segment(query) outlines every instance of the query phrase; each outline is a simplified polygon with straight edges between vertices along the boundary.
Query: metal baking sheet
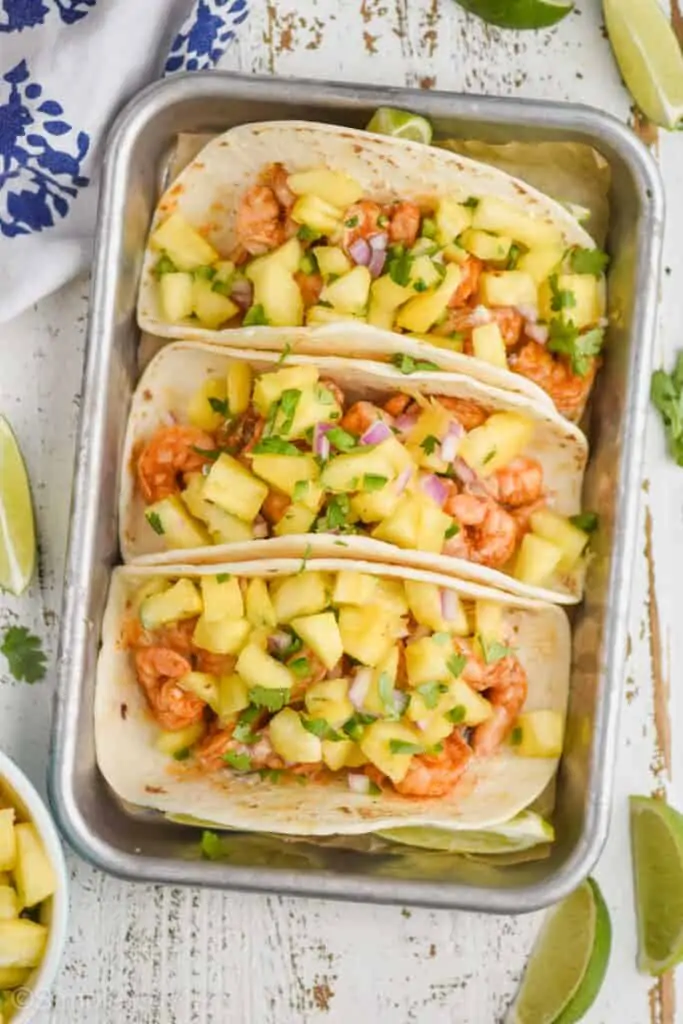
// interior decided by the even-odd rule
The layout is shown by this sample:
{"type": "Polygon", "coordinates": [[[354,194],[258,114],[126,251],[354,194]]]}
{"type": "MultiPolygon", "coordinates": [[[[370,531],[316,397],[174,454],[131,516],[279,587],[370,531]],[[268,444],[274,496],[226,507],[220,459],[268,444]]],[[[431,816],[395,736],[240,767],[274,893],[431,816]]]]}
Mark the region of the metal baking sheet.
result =
{"type": "Polygon", "coordinates": [[[624,675],[627,614],[635,549],[639,475],[652,356],[664,210],[662,187],[654,160],[627,128],[611,118],[586,107],[427,92],[212,73],[178,77],[145,90],[122,112],[111,133],[106,151],[93,274],[88,340],[65,586],[49,788],[53,809],[64,835],[80,855],[106,872],[135,880],[505,913],[529,912],[561,899],[590,872],[600,853],[608,831],[619,707],[624,675]],[[136,292],[146,233],[172,148],[179,132],[213,133],[241,123],[292,117],[362,127],[379,105],[409,108],[432,119],[437,136],[495,143],[572,140],[595,146],[611,167],[608,246],[612,256],[609,285],[610,341],[596,390],[589,432],[593,453],[586,480],[584,506],[600,513],[602,527],[583,605],[576,612],[571,692],[565,752],[557,782],[554,821],[558,837],[548,858],[504,868],[408,848],[392,858],[364,855],[332,847],[293,846],[271,837],[234,835],[226,862],[200,859],[199,832],[120,805],[108,789],[96,767],[93,731],[93,697],[100,628],[111,568],[118,560],[116,519],[118,468],[130,396],[137,376],[139,335],[135,317],[136,292]]]}

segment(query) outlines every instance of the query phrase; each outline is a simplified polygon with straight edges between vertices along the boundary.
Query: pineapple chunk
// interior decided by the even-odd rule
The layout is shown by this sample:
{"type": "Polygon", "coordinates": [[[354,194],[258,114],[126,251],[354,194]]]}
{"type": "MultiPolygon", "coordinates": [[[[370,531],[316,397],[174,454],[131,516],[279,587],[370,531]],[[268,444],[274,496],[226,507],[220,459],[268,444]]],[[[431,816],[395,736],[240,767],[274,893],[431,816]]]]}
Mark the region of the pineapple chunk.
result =
{"type": "Polygon", "coordinates": [[[454,242],[456,238],[469,228],[472,222],[472,212],[470,208],[462,205],[452,198],[444,197],[439,202],[435,215],[438,242],[442,247],[454,242]]]}
{"type": "Polygon", "coordinates": [[[336,276],[340,276],[345,274],[351,270],[353,266],[352,262],[341,248],[332,246],[316,246],[314,251],[319,270],[323,277],[336,276]]]}
{"type": "Polygon", "coordinates": [[[452,525],[452,517],[445,513],[430,499],[426,497],[419,502],[419,522],[417,534],[417,550],[435,553],[441,553],[443,549],[446,530],[452,525]]]}
{"type": "Polygon", "coordinates": [[[329,604],[326,579],[321,573],[311,571],[292,577],[288,577],[281,582],[272,594],[275,613],[278,622],[288,622],[300,616],[313,615],[324,610],[329,604]]]}
{"type": "Polygon", "coordinates": [[[561,549],[563,554],[558,566],[559,572],[569,572],[573,569],[585,550],[589,540],[589,535],[574,525],[565,517],[548,509],[540,509],[529,518],[532,532],[547,541],[551,542],[561,549]]]}
{"type": "Polygon", "coordinates": [[[210,544],[210,538],[204,526],[194,520],[188,513],[180,497],[176,495],[172,495],[148,506],[145,510],[145,516],[152,529],[164,538],[165,546],[169,549],[178,548],[182,549],[200,547],[210,544]]]}
{"type": "Polygon", "coordinates": [[[150,242],[152,248],[165,252],[179,270],[190,271],[213,263],[219,258],[219,254],[181,214],[176,212],[170,215],[162,225],[151,235],[150,242]]]}
{"type": "Polygon", "coordinates": [[[542,284],[539,291],[539,312],[542,319],[548,320],[559,315],[565,322],[572,322],[579,330],[597,323],[601,315],[598,282],[594,276],[589,274],[559,274],[555,283],[557,291],[567,293],[567,298],[571,297],[571,305],[566,305],[560,310],[553,310],[554,289],[551,287],[549,279],[542,284]]]}
{"type": "Polygon", "coordinates": [[[254,286],[253,305],[262,307],[268,326],[302,326],[304,321],[304,306],[302,294],[292,274],[280,262],[270,261],[260,268],[256,275],[251,266],[247,266],[245,272],[248,279],[252,280],[254,286]]]}
{"type": "Polygon", "coordinates": [[[492,414],[485,423],[469,432],[461,442],[458,453],[473,470],[483,477],[487,477],[510,462],[527,448],[533,436],[534,430],[534,421],[517,413],[504,412],[492,414]]]}
{"type": "Polygon", "coordinates": [[[427,254],[416,257],[411,263],[409,277],[409,284],[411,288],[423,291],[427,288],[432,288],[438,285],[441,279],[441,275],[432,259],[427,254]]]}
{"type": "Polygon", "coordinates": [[[353,758],[355,752],[360,750],[354,742],[350,740],[322,740],[322,757],[323,761],[328,768],[333,771],[337,771],[344,767],[353,766],[349,764],[349,758],[353,758]]]}
{"type": "Polygon", "coordinates": [[[409,286],[402,286],[393,281],[389,273],[376,278],[371,287],[371,311],[374,307],[392,313],[401,305],[414,295],[413,288],[409,286]]]}
{"type": "Polygon", "coordinates": [[[421,742],[426,746],[430,747],[442,741],[452,733],[455,727],[453,723],[444,715],[428,712],[427,716],[420,720],[419,734],[421,742]]]}
{"type": "Polygon", "coordinates": [[[301,392],[314,388],[318,381],[319,375],[317,368],[311,365],[288,367],[277,371],[265,373],[258,377],[255,383],[253,393],[253,402],[259,413],[266,416],[272,404],[280,400],[284,392],[296,390],[301,392]]]}
{"type": "Polygon", "coordinates": [[[253,539],[253,530],[251,525],[204,499],[204,478],[201,473],[194,473],[189,475],[186,488],[181,492],[182,501],[193,515],[204,522],[214,543],[236,543],[253,539]]]}
{"type": "Polygon", "coordinates": [[[207,621],[205,614],[198,619],[193,635],[193,643],[204,650],[217,654],[235,654],[240,651],[246,642],[251,628],[246,619],[241,618],[237,619],[229,615],[218,620],[207,621]]]}
{"type": "MultiPolygon", "coordinates": [[[[21,968],[0,968],[0,990],[11,990],[25,985],[31,973],[31,969],[21,968]]],[[[4,1017],[0,1013],[0,1024],[4,1024],[8,1021],[8,1017],[4,1017]]]]}
{"type": "Polygon", "coordinates": [[[279,536],[299,535],[309,533],[318,514],[300,503],[290,504],[279,521],[274,528],[274,535],[279,536]]]}
{"type": "Polygon", "coordinates": [[[299,714],[291,708],[284,708],[271,719],[268,728],[270,742],[274,750],[287,763],[315,763],[322,760],[322,746],[319,738],[305,729],[299,714]]]}
{"type": "Polygon", "coordinates": [[[223,452],[211,467],[205,480],[203,493],[206,500],[213,502],[230,513],[247,522],[253,521],[268,493],[268,487],[251,473],[238,460],[223,452]]]}
{"type": "Polygon", "coordinates": [[[192,291],[193,299],[193,310],[201,325],[211,329],[215,329],[231,320],[240,313],[240,307],[228,297],[213,289],[211,280],[199,277],[194,279],[192,291]]]}
{"type": "Polygon", "coordinates": [[[283,665],[255,644],[250,642],[241,652],[238,658],[236,666],[237,672],[249,688],[256,687],[290,691],[294,684],[294,679],[290,671],[283,665]]]}
{"type": "Polygon", "coordinates": [[[529,585],[538,586],[544,585],[558,569],[563,557],[563,550],[555,544],[538,536],[532,532],[524,536],[515,561],[513,575],[520,581],[529,585]]]}
{"type": "Polygon", "coordinates": [[[563,745],[564,724],[563,717],[559,712],[550,710],[538,710],[521,714],[517,718],[511,737],[511,742],[517,754],[528,757],[551,758],[559,757],[562,753],[563,745]]]}
{"type": "Polygon", "coordinates": [[[204,734],[205,726],[203,722],[198,722],[175,731],[160,731],[155,743],[156,749],[167,756],[172,757],[191,748],[204,734]]]}
{"type": "Polygon", "coordinates": [[[291,620],[291,626],[304,642],[318,657],[328,670],[334,668],[344,654],[341,636],[335,615],[330,611],[307,616],[302,616],[291,620]]]}
{"type": "Polygon", "coordinates": [[[308,194],[299,197],[294,204],[290,214],[291,218],[297,223],[310,228],[328,237],[334,236],[342,227],[342,221],[343,213],[338,207],[314,195],[308,194]]]}
{"type": "Polygon", "coordinates": [[[316,514],[318,513],[322,504],[324,496],[323,489],[317,481],[299,481],[295,489],[297,500],[295,504],[305,508],[316,514]]]}
{"type": "Polygon", "coordinates": [[[218,679],[213,675],[205,672],[191,671],[178,680],[178,686],[185,691],[194,695],[207,704],[217,714],[219,707],[219,700],[218,679]]]}
{"type": "Polygon", "coordinates": [[[16,841],[14,821],[15,817],[15,812],[13,807],[0,809],[0,869],[4,872],[13,870],[16,863],[16,841]]]}
{"type": "Polygon", "coordinates": [[[340,570],[336,577],[332,600],[335,605],[368,605],[374,600],[378,582],[376,577],[353,570],[340,570]]]}
{"type": "Polygon", "coordinates": [[[386,694],[381,691],[385,688],[395,687],[398,672],[399,654],[397,646],[393,645],[373,670],[371,680],[363,700],[363,710],[371,714],[383,717],[392,709],[387,707],[386,694]]]}
{"type": "Polygon", "coordinates": [[[247,586],[245,602],[246,616],[250,624],[255,628],[261,628],[274,629],[277,624],[277,617],[265,579],[256,577],[250,580],[247,586]]]}
{"type": "Polygon", "coordinates": [[[541,285],[561,264],[564,254],[564,248],[561,244],[557,246],[544,246],[531,249],[520,257],[517,264],[517,269],[528,274],[533,278],[537,285],[541,285]]]}
{"type": "Polygon", "coordinates": [[[396,618],[381,607],[376,605],[363,607],[349,606],[341,607],[339,614],[339,627],[344,650],[347,654],[366,665],[374,667],[386,656],[394,641],[396,629],[396,618]]]}
{"type": "Polygon", "coordinates": [[[227,410],[225,406],[227,389],[225,381],[219,378],[208,378],[191,398],[187,409],[189,422],[200,429],[209,432],[214,432],[220,427],[226,417],[227,410]],[[224,407],[224,412],[220,411],[219,407],[224,407]]]}
{"type": "Polygon", "coordinates": [[[281,408],[276,418],[273,432],[286,440],[290,440],[305,437],[308,431],[318,423],[329,422],[341,417],[341,410],[334,397],[328,388],[320,384],[301,391],[296,407],[293,418],[287,416],[281,408]]]}
{"type": "Polygon", "coordinates": [[[250,404],[252,387],[252,371],[248,363],[237,360],[229,364],[226,384],[228,409],[231,416],[239,416],[246,412],[250,404]]]}
{"type": "Polygon", "coordinates": [[[439,401],[431,400],[429,405],[422,410],[416,423],[408,435],[407,443],[411,450],[415,449],[417,458],[417,450],[421,450],[422,442],[429,436],[435,437],[439,440],[443,439],[448,431],[452,421],[452,415],[439,401]]]}
{"type": "Polygon", "coordinates": [[[484,231],[473,229],[467,229],[459,239],[459,244],[476,257],[484,261],[499,262],[506,260],[512,245],[512,238],[508,236],[495,235],[484,231]]]}
{"type": "Polygon", "coordinates": [[[249,706],[250,702],[247,685],[238,673],[234,673],[230,675],[221,677],[218,686],[218,706],[217,713],[222,724],[229,722],[235,715],[249,706]]]}
{"type": "Polygon", "coordinates": [[[412,754],[392,751],[392,741],[398,744],[408,744],[412,747],[422,747],[424,741],[417,731],[402,723],[385,721],[378,721],[369,725],[364,731],[360,741],[360,746],[363,753],[375,766],[395,783],[400,782],[406,775],[411,762],[412,754]]]}
{"type": "Polygon", "coordinates": [[[191,274],[182,272],[171,272],[163,275],[159,281],[160,299],[163,315],[168,322],[177,323],[191,316],[194,306],[194,300],[193,279],[191,274]]]}
{"type": "Polygon", "coordinates": [[[345,173],[322,167],[288,175],[287,184],[292,193],[298,196],[310,194],[336,207],[343,209],[357,202],[363,196],[363,189],[354,179],[345,173]]]}
{"type": "MultiPolygon", "coordinates": [[[[187,579],[181,579],[164,591],[156,594],[152,594],[140,604],[139,615],[142,624],[145,629],[152,630],[169,623],[191,618],[201,614],[203,607],[202,599],[198,590],[194,583],[187,579]]],[[[2,863],[0,859],[0,868],[2,863]]]]}
{"type": "Polygon", "coordinates": [[[474,690],[463,679],[455,679],[448,683],[448,691],[452,709],[459,708],[463,709],[458,723],[470,727],[474,727],[491,717],[493,710],[491,703],[474,690]]]}
{"type": "MultiPolygon", "coordinates": [[[[19,823],[15,828],[17,851],[17,859],[13,874],[19,904],[22,909],[33,907],[54,894],[57,884],[55,872],[36,828],[32,823],[19,823]]],[[[0,956],[0,966],[30,966],[27,964],[3,964],[0,956]]]]}
{"type": "Polygon", "coordinates": [[[225,578],[221,576],[205,576],[200,579],[200,587],[203,601],[204,619],[208,622],[214,622],[226,618],[241,619],[244,615],[244,604],[239,582],[235,577],[225,578]]]}
{"type": "Polygon", "coordinates": [[[504,636],[504,626],[503,605],[496,601],[484,600],[476,600],[475,605],[475,627],[477,635],[484,638],[487,643],[496,642],[503,642],[504,636]]]}
{"type": "Polygon", "coordinates": [[[479,288],[480,300],[484,306],[501,307],[528,305],[536,306],[538,301],[538,291],[535,281],[530,275],[518,270],[508,271],[485,272],[481,274],[479,288]]]}
{"type": "Polygon", "coordinates": [[[291,274],[297,273],[304,252],[302,244],[297,237],[292,237],[282,245],[248,264],[248,271],[246,275],[249,279],[255,280],[263,270],[273,263],[278,264],[291,274]]]}
{"type": "Polygon", "coordinates": [[[377,583],[376,600],[380,607],[397,618],[408,615],[409,609],[403,581],[390,579],[379,579],[377,583]]]}
{"type": "Polygon", "coordinates": [[[344,313],[359,315],[363,313],[367,306],[372,280],[369,267],[359,265],[332,282],[328,282],[323,289],[320,296],[321,301],[331,303],[334,308],[344,313]]]}
{"type": "Polygon", "coordinates": [[[341,454],[329,460],[324,467],[321,476],[321,484],[325,490],[340,493],[364,490],[363,476],[379,476],[388,481],[393,480],[397,474],[392,463],[390,450],[381,444],[376,446],[366,446],[366,450],[341,454]]]}
{"type": "Polygon", "coordinates": [[[444,633],[440,633],[435,636],[426,637],[408,644],[405,650],[406,668],[409,684],[414,687],[426,682],[439,681],[449,681],[452,676],[448,666],[449,661],[455,652],[449,637],[444,633]]]}
{"type": "Polygon", "coordinates": [[[401,498],[393,484],[388,484],[376,491],[359,492],[351,498],[350,505],[352,514],[358,519],[365,523],[376,523],[390,516],[395,510],[401,498]]]}
{"type": "Polygon", "coordinates": [[[440,317],[445,313],[449,303],[461,280],[461,270],[456,264],[448,264],[443,281],[434,291],[421,294],[411,299],[399,310],[396,320],[397,325],[407,331],[420,334],[426,334],[440,317]]]}
{"type": "Polygon", "coordinates": [[[19,916],[19,908],[17,896],[14,888],[9,885],[0,886],[0,920],[10,920],[19,916]]]}
{"type": "Polygon", "coordinates": [[[410,610],[418,623],[436,631],[444,631],[463,636],[469,634],[469,625],[464,608],[456,592],[449,589],[451,596],[446,599],[449,606],[447,609],[453,616],[447,620],[443,618],[443,602],[441,589],[437,585],[416,581],[406,580],[404,586],[410,610]]]}
{"type": "Polygon", "coordinates": [[[421,503],[413,495],[405,494],[400,498],[393,511],[388,517],[379,523],[372,532],[372,537],[400,547],[417,549],[420,534],[421,522],[421,503]]]}
{"type": "MultiPolygon", "coordinates": [[[[46,948],[48,933],[47,927],[27,919],[18,918],[14,920],[0,921],[0,969],[15,968],[32,968],[38,966],[42,959],[46,948]]],[[[40,891],[46,887],[42,885],[36,891],[40,891]]]]}
{"type": "Polygon", "coordinates": [[[474,356],[502,369],[507,369],[507,359],[506,348],[498,323],[493,322],[488,324],[475,327],[472,332],[472,344],[474,356]]]}
{"type": "Polygon", "coordinates": [[[562,243],[561,233],[554,225],[543,220],[535,219],[521,212],[519,208],[510,202],[491,196],[482,197],[473,213],[472,224],[474,228],[510,236],[516,241],[530,248],[556,246],[562,243]]]}
{"type": "Polygon", "coordinates": [[[342,678],[315,683],[307,689],[304,700],[307,711],[312,718],[325,720],[332,728],[337,729],[347,721],[354,713],[354,707],[348,696],[348,681],[342,678]]]}
{"type": "Polygon", "coordinates": [[[314,456],[306,454],[295,455],[279,454],[254,454],[252,460],[252,470],[255,475],[288,496],[292,497],[298,483],[302,481],[315,481],[320,473],[314,456]]]}

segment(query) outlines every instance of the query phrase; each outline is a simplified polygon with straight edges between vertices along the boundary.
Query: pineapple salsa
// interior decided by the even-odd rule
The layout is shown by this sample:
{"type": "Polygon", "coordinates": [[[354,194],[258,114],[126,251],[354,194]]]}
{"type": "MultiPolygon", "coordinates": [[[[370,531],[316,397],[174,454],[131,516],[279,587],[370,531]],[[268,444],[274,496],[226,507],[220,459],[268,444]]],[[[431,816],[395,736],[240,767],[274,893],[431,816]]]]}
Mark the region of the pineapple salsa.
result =
{"type": "Polygon", "coordinates": [[[542,464],[532,456],[535,420],[517,411],[492,411],[468,399],[387,391],[377,402],[349,400],[337,382],[322,378],[313,364],[292,366],[254,376],[247,361],[229,361],[226,377],[209,376],[188,403],[185,420],[161,427],[137,447],[134,459],[138,490],[143,502],[151,541],[155,532],[168,550],[193,549],[270,537],[319,534],[365,535],[392,546],[462,559],[505,572],[527,585],[541,586],[571,574],[582,560],[589,538],[580,516],[576,523],[552,510],[552,490],[546,485],[542,464]]]}
{"type": "Polygon", "coordinates": [[[563,716],[552,710],[524,711],[528,683],[505,607],[493,599],[474,601],[433,583],[391,578],[353,570],[322,572],[304,567],[296,574],[272,579],[240,577],[218,569],[215,575],[150,577],[128,602],[121,643],[129,651],[152,717],[158,726],[156,749],[176,761],[172,773],[193,776],[225,771],[276,780],[284,773],[323,782],[341,777],[355,793],[370,794],[392,787],[405,797],[443,797],[451,792],[474,759],[490,757],[505,742],[524,757],[557,757],[562,747],[563,716]]]}
{"type": "Polygon", "coordinates": [[[603,341],[604,277],[608,257],[598,249],[565,246],[560,229],[500,198],[449,196],[380,202],[364,194],[361,186],[346,174],[322,167],[290,174],[281,163],[265,167],[258,181],[241,196],[237,210],[234,242],[229,251],[220,253],[206,239],[201,225],[193,226],[178,211],[172,212],[151,236],[151,247],[158,255],[154,268],[162,318],[170,323],[193,323],[210,330],[243,326],[312,326],[341,321],[360,321],[470,355],[491,365],[523,374],[549,393],[559,410],[574,420],[579,417],[595,373],[603,341]]]}

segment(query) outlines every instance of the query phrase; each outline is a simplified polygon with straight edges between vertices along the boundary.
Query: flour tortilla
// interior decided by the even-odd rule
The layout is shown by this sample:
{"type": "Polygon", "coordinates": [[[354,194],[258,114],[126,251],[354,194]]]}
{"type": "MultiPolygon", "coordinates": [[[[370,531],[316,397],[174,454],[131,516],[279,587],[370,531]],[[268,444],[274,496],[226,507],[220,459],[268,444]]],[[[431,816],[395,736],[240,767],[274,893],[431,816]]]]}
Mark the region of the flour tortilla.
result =
{"type": "MultiPolygon", "coordinates": [[[[581,598],[585,568],[582,563],[570,574],[557,574],[543,587],[530,588],[501,571],[453,557],[400,548],[364,535],[339,536],[322,533],[284,536],[235,544],[165,552],[162,538],[152,531],[144,516],[145,506],[135,480],[134,452],[171,418],[186,423],[189,400],[208,377],[225,378],[230,362],[247,360],[256,373],[277,369],[283,362],[276,354],[198,344],[178,343],[164,347],[148,366],[133,397],[124,450],[119,513],[121,551],[125,562],[151,563],[242,561],[256,557],[270,558],[303,556],[308,551],[312,557],[345,557],[397,563],[456,575],[515,593],[563,603],[573,603],[581,598]]],[[[551,408],[539,406],[522,397],[498,390],[463,375],[434,373],[405,374],[381,364],[330,357],[288,356],[284,366],[315,365],[321,377],[336,381],[353,400],[381,398],[400,389],[427,395],[449,395],[474,400],[491,409],[515,411],[533,418],[538,426],[528,452],[543,465],[546,485],[553,499],[553,508],[567,516],[581,511],[581,488],[589,448],[583,434],[551,408]]]]}
{"type": "MultiPolygon", "coordinates": [[[[245,577],[275,577],[300,573],[302,565],[298,558],[215,566],[121,567],[114,570],[103,625],[102,646],[98,662],[95,701],[95,733],[97,761],[102,774],[119,798],[127,803],[173,815],[188,815],[219,826],[285,835],[357,835],[400,826],[446,826],[452,829],[485,828],[506,821],[530,805],[554,778],[558,758],[523,758],[504,746],[492,758],[474,762],[454,794],[441,799],[407,799],[394,791],[375,796],[351,793],[345,780],[303,785],[294,780],[269,781],[225,772],[199,776],[184,762],[178,762],[159,752],[154,745],[158,731],[135,675],[132,658],[121,642],[121,630],[138,586],[156,577],[196,578],[222,571],[245,577]]],[[[547,709],[566,714],[570,664],[570,627],[565,613],[558,607],[506,595],[468,582],[402,567],[359,562],[353,564],[358,571],[396,579],[420,580],[455,590],[462,598],[496,600],[507,607],[507,618],[515,633],[515,645],[528,677],[528,695],[524,710],[547,709]]],[[[310,570],[333,572],[348,568],[349,562],[338,559],[323,559],[307,563],[310,570]]]]}
{"type": "MultiPolygon", "coordinates": [[[[166,190],[157,205],[150,234],[173,212],[177,212],[202,232],[223,256],[228,257],[235,247],[235,215],[244,192],[255,183],[261,169],[274,162],[282,162],[291,173],[323,165],[349,174],[362,186],[364,194],[384,203],[393,199],[437,198],[447,195],[463,201],[470,197],[494,196],[513,202],[522,212],[559,228],[566,246],[596,247],[592,238],[564,206],[518,178],[462,154],[353,129],[309,122],[287,121],[240,125],[207,143],[166,190]]],[[[297,352],[344,355],[385,360],[398,350],[436,362],[442,369],[466,373],[486,382],[552,404],[546,393],[530,380],[465,354],[452,352],[420,340],[358,324],[343,322],[319,328],[293,328],[253,327],[241,332],[239,343],[249,348],[280,351],[285,342],[297,352]]],[[[158,299],[158,288],[153,272],[159,254],[148,246],[144,259],[138,303],[138,321],[142,330],[167,338],[187,338],[237,346],[235,329],[210,330],[187,323],[171,324],[164,322],[158,299]]]]}

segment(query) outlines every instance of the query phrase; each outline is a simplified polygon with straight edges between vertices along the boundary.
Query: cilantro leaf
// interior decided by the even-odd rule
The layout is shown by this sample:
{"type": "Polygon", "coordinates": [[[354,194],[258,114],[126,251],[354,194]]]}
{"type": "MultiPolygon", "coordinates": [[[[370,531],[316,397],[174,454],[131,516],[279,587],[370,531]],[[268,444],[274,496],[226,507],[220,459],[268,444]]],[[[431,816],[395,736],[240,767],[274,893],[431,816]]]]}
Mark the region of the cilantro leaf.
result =
{"type": "Polygon", "coordinates": [[[11,626],[5,631],[0,650],[6,657],[11,674],[18,681],[25,681],[31,684],[41,680],[45,677],[46,669],[46,657],[42,649],[41,640],[30,632],[25,626],[11,626]]]}
{"type": "Polygon", "coordinates": [[[365,492],[373,492],[384,488],[388,482],[388,478],[385,476],[374,474],[364,474],[361,481],[361,490],[365,492]]]}
{"type": "Polygon", "coordinates": [[[439,447],[440,443],[439,439],[433,435],[428,435],[420,444],[420,446],[425,452],[429,456],[433,454],[437,447],[439,447]]]}
{"type": "Polygon", "coordinates": [[[158,513],[154,511],[146,511],[145,516],[152,529],[159,535],[163,535],[165,532],[161,519],[158,513]]]}
{"type": "Polygon", "coordinates": [[[232,578],[230,573],[223,572],[216,575],[216,581],[219,583],[223,583],[228,581],[232,578]]]}
{"type": "Polygon", "coordinates": [[[570,522],[579,529],[589,534],[595,532],[598,526],[599,520],[598,514],[594,512],[584,512],[570,517],[570,522]]]}
{"type": "Polygon", "coordinates": [[[306,571],[308,561],[311,555],[312,547],[310,543],[307,543],[305,547],[301,563],[297,575],[302,574],[306,571]]]}
{"type": "Polygon", "coordinates": [[[305,480],[300,480],[295,483],[292,495],[293,502],[299,502],[307,495],[309,488],[309,481],[305,480]]]}
{"type": "Polygon", "coordinates": [[[482,461],[482,465],[485,465],[491,461],[496,455],[497,451],[496,447],[493,447],[486,455],[482,461]]]}
{"type": "Polygon", "coordinates": [[[306,679],[311,673],[311,669],[309,660],[306,656],[302,656],[288,662],[287,666],[297,679],[306,679]]]}
{"type": "Polygon", "coordinates": [[[520,745],[522,741],[523,735],[522,726],[515,726],[512,731],[510,735],[510,744],[514,746],[520,745]]]}
{"type": "Polygon", "coordinates": [[[202,856],[210,860],[216,860],[220,858],[221,854],[221,838],[217,833],[207,830],[203,830],[200,845],[202,856]]]}
{"type": "Polygon", "coordinates": [[[477,197],[471,196],[464,201],[460,204],[466,208],[476,209],[480,201],[477,197]]]}
{"type": "Polygon", "coordinates": [[[422,745],[393,738],[389,740],[389,748],[391,753],[396,754],[423,754],[425,749],[422,745]]]}
{"type": "Polygon", "coordinates": [[[573,272],[579,274],[591,274],[599,278],[605,271],[609,263],[610,257],[603,251],[597,248],[593,249],[588,249],[579,247],[575,247],[570,252],[570,265],[573,272]]]}
{"type": "Polygon", "coordinates": [[[551,291],[551,309],[555,312],[559,312],[576,306],[576,298],[574,293],[568,289],[559,289],[558,274],[552,274],[549,278],[549,283],[551,291]]]}
{"type": "Polygon", "coordinates": [[[415,691],[421,695],[426,708],[432,710],[437,706],[440,696],[447,691],[448,687],[443,683],[436,681],[429,681],[415,687],[415,691]]]}
{"type": "Polygon", "coordinates": [[[351,510],[349,495],[343,494],[332,496],[327,504],[324,515],[320,516],[316,522],[315,526],[316,532],[327,532],[337,530],[350,530],[352,526],[348,522],[351,510]]]}
{"type": "Polygon", "coordinates": [[[302,726],[309,732],[323,740],[329,740],[334,742],[341,741],[345,739],[344,735],[333,729],[325,719],[319,718],[309,718],[301,717],[302,726]]]}
{"type": "Polygon", "coordinates": [[[511,647],[497,641],[487,641],[483,636],[479,635],[478,638],[484,660],[487,665],[491,664],[514,653],[511,647]]]}
{"type": "Polygon", "coordinates": [[[187,760],[190,756],[190,747],[184,747],[177,751],[173,754],[173,758],[177,761],[181,762],[187,760]]]}
{"type": "Polygon", "coordinates": [[[251,306],[246,312],[243,319],[243,326],[269,325],[269,321],[266,315],[264,308],[262,304],[257,304],[251,306]]]}
{"type": "Polygon", "coordinates": [[[409,252],[401,247],[397,246],[392,248],[387,268],[391,280],[396,284],[405,287],[409,285],[413,258],[409,252]]]}
{"type": "Polygon", "coordinates": [[[198,446],[191,445],[191,450],[203,457],[211,461],[217,460],[221,453],[221,448],[211,449],[204,449],[198,446]]]}
{"type": "Polygon", "coordinates": [[[228,751],[223,756],[224,761],[232,768],[239,772],[249,772],[252,768],[252,763],[250,757],[246,754],[242,754],[232,751],[228,751]]]}
{"type": "Polygon", "coordinates": [[[297,236],[299,240],[307,242],[314,242],[318,240],[323,236],[321,232],[305,224],[300,226],[297,232],[297,236]]]}
{"type": "Polygon", "coordinates": [[[467,659],[465,655],[457,653],[450,656],[447,662],[447,666],[452,675],[456,678],[460,677],[467,663],[467,659]]]}
{"type": "Polygon", "coordinates": [[[214,396],[209,396],[208,401],[210,406],[213,411],[227,418],[228,414],[228,404],[227,400],[222,400],[214,396]]]}
{"type": "Polygon", "coordinates": [[[209,266],[199,266],[192,272],[194,279],[210,281],[216,276],[216,268],[209,266]]]}
{"type": "Polygon", "coordinates": [[[345,452],[357,446],[357,438],[353,435],[340,427],[334,427],[327,432],[326,436],[331,445],[340,451],[345,452]]]}
{"type": "Polygon", "coordinates": [[[251,725],[261,716],[261,708],[253,704],[240,713],[238,720],[233,732],[233,739],[248,746],[258,741],[258,735],[252,732],[251,725]]]}
{"type": "Polygon", "coordinates": [[[389,672],[381,672],[378,682],[378,694],[384,711],[385,717],[395,720],[401,716],[398,714],[395,697],[394,685],[389,672]]]}
{"type": "Polygon", "coordinates": [[[506,270],[514,270],[517,266],[522,253],[521,249],[518,245],[513,243],[509,249],[506,265],[506,270]]]}
{"type": "Polygon", "coordinates": [[[375,717],[371,715],[361,712],[357,712],[342,726],[342,730],[348,737],[357,742],[362,736],[365,726],[375,721],[375,717]]]}
{"type": "Polygon", "coordinates": [[[678,355],[674,368],[671,374],[661,369],[654,372],[651,379],[651,388],[650,393],[652,402],[661,415],[668,440],[669,452],[679,466],[683,466],[683,350],[678,355]]]}
{"type": "Polygon", "coordinates": [[[283,418],[279,429],[284,433],[289,432],[292,427],[296,410],[302,394],[301,390],[297,389],[287,389],[282,392],[280,400],[280,414],[283,418]]]}
{"type": "Polygon", "coordinates": [[[450,526],[445,530],[444,537],[446,540],[450,539],[455,536],[460,532],[460,524],[455,520],[453,520],[450,526]]]}
{"type": "Polygon", "coordinates": [[[391,357],[391,362],[402,374],[407,375],[418,372],[430,371],[438,371],[439,367],[435,363],[425,360],[416,360],[404,353],[397,353],[391,357]]]}
{"type": "Polygon", "coordinates": [[[290,697],[290,689],[278,689],[260,686],[254,686],[249,689],[249,700],[258,707],[261,707],[273,712],[281,710],[289,701],[290,697]]]}
{"type": "Polygon", "coordinates": [[[287,357],[291,354],[293,346],[291,342],[286,341],[283,346],[282,351],[275,365],[279,367],[281,365],[286,361],[287,357]]]}
{"type": "Polygon", "coordinates": [[[602,348],[605,333],[600,329],[596,328],[580,335],[572,320],[566,323],[557,317],[550,320],[547,348],[551,351],[570,357],[572,372],[583,377],[587,375],[591,367],[591,358],[599,354],[602,348]]]}
{"type": "Polygon", "coordinates": [[[154,275],[158,278],[168,273],[174,273],[178,270],[176,266],[169,256],[166,253],[162,253],[154,268],[154,275]]]}
{"type": "Polygon", "coordinates": [[[454,724],[458,724],[464,721],[466,714],[466,709],[464,705],[457,705],[445,714],[446,719],[454,724]]]}
{"type": "Polygon", "coordinates": [[[261,439],[252,450],[253,454],[277,454],[297,456],[301,456],[301,451],[294,445],[286,441],[279,437],[267,437],[261,439]]]}

